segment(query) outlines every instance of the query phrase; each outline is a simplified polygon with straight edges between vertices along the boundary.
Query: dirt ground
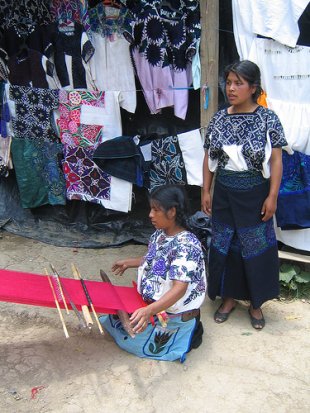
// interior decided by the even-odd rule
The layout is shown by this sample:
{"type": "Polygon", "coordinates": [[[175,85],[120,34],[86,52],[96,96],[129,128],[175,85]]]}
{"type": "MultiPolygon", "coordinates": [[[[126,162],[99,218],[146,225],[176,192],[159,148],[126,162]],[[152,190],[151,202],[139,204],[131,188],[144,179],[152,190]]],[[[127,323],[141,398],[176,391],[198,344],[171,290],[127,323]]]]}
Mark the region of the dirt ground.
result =
{"type": "MultiPolygon", "coordinates": [[[[175,362],[163,362],[140,359],[119,349],[107,333],[103,337],[95,327],[90,331],[80,330],[74,314],[65,315],[70,337],[65,338],[56,309],[29,306],[0,302],[0,374],[2,378],[0,386],[0,412],[5,413],[35,412],[48,413],[181,413],[189,411],[195,413],[258,413],[262,412],[285,413],[310,412],[310,406],[310,306],[308,302],[296,301],[289,303],[275,300],[265,304],[263,308],[266,321],[266,328],[259,333],[250,326],[246,303],[240,303],[227,323],[219,326],[213,322],[212,316],[219,303],[206,300],[202,308],[202,319],[205,331],[203,344],[189,354],[185,363],[175,362]]],[[[100,280],[99,271],[102,267],[116,285],[130,285],[135,276],[133,269],[122,277],[115,277],[111,272],[111,264],[116,258],[142,255],[147,248],[139,244],[110,249],[80,249],[57,247],[24,238],[1,231],[0,248],[0,268],[40,273],[51,262],[62,276],[71,277],[71,262],[75,263],[85,279],[100,280]]]]}

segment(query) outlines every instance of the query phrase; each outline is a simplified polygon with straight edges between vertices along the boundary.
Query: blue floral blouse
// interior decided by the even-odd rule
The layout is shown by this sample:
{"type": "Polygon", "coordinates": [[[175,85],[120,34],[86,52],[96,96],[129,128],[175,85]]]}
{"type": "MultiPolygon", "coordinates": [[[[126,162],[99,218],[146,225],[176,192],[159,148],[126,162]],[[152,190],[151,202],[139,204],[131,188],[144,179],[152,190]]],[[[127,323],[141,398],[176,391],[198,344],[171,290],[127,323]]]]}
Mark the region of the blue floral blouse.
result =
{"type": "Polygon", "coordinates": [[[183,231],[174,236],[167,236],[163,230],[156,230],[150,239],[147,253],[142,264],[138,270],[138,290],[145,301],[156,301],[162,297],[165,293],[171,289],[174,280],[181,281],[188,284],[187,290],[184,296],[165,311],[172,313],[180,313],[185,311],[199,308],[204,301],[206,290],[206,276],[204,256],[200,242],[194,234],[188,231],[183,231]]]}

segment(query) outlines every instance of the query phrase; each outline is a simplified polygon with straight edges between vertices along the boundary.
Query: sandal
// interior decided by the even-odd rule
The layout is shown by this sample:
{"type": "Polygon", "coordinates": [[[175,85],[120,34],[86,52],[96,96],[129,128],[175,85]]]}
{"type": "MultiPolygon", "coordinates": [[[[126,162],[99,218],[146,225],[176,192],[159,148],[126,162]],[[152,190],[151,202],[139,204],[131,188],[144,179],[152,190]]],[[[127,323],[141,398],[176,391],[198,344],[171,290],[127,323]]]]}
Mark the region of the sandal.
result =
{"type": "Polygon", "coordinates": [[[214,321],[219,324],[224,322],[227,321],[227,320],[232,312],[234,311],[236,306],[233,306],[229,312],[220,312],[219,310],[222,308],[223,304],[224,303],[222,303],[214,314],[214,321]]]}
{"type": "Polygon", "coordinates": [[[261,312],[262,318],[258,319],[252,316],[250,307],[248,310],[248,314],[249,312],[252,327],[257,330],[262,330],[264,328],[265,324],[265,320],[263,315],[262,310],[260,310],[261,312]]]}

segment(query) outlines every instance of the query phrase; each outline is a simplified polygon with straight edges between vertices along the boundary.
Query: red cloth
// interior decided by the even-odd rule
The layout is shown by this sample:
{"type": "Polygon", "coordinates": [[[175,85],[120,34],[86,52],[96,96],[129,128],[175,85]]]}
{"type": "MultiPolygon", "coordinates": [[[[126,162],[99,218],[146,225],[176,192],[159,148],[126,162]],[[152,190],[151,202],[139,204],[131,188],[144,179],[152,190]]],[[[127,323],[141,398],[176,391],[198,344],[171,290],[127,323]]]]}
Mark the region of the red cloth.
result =
{"type": "MultiPolygon", "coordinates": [[[[56,307],[52,291],[47,276],[43,275],[0,269],[0,301],[10,302],[48,307],[56,307]]],[[[94,306],[96,312],[101,313],[115,314],[117,310],[122,310],[131,313],[138,308],[146,305],[137,291],[135,287],[126,287],[118,286],[108,283],[86,280],[85,283],[94,306]]],[[[75,279],[61,278],[61,283],[64,287],[64,295],[69,309],[71,309],[69,302],[69,295],[71,300],[80,311],[82,305],[88,305],[87,299],[80,281],[75,279]]],[[[56,294],[61,308],[65,308],[60,296],[56,294]]],[[[53,276],[50,276],[56,291],[57,292],[56,284],[53,280],[53,276]]]]}

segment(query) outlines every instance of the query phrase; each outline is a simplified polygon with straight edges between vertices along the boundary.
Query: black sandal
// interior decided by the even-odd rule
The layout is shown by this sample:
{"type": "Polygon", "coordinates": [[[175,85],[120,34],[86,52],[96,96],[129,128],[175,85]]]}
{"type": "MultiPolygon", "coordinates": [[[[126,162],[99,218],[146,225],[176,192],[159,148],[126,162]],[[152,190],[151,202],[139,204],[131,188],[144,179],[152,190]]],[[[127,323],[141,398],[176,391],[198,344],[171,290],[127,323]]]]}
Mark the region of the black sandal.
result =
{"type": "Polygon", "coordinates": [[[236,306],[233,306],[231,310],[228,312],[220,312],[219,310],[222,308],[223,304],[224,303],[222,303],[214,314],[214,321],[219,324],[223,323],[223,322],[227,321],[230,315],[235,309],[236,306]]]}
{"type": "Polygon", "coordinates": [[[252,327],[257,330],[262,330],[264,328],[265,324],[265,320],[263,315],[262,310],[260,310],[261,312],[262,318],[258,319],[252,316],[250,307],[248,310],[248,314],[249,312],[252,327]]]}

